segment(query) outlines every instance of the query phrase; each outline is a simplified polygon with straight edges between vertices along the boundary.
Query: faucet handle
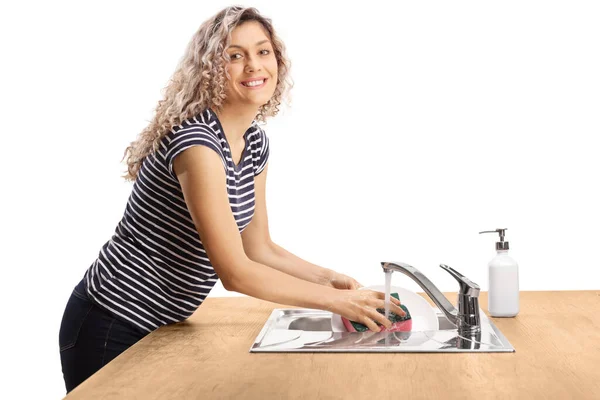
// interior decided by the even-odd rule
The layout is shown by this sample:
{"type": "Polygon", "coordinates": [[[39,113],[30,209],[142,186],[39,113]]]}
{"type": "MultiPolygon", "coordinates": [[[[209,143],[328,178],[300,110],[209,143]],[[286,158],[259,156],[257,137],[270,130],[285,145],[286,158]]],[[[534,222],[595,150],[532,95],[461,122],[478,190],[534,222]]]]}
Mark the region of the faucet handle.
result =
{"type": "Polygon", "coordinates": [[[457,271],[450,267],[444,264],[440,264],[440,267],[445,270],[453,276],[459,283],[460,287],[459,294],[466,295],[477,298],[479,296],[480,288],[478,285],[457,271]]]}

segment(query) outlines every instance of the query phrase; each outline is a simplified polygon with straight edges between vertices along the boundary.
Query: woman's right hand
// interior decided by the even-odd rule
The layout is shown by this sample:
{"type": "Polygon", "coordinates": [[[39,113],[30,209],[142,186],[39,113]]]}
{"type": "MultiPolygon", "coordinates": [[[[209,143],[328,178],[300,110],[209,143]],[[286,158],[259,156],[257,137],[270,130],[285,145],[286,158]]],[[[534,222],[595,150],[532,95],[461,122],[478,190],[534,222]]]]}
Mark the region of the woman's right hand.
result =
{"type": "MultiPolygon", "coordinates": [[[[377,322],[389,329],[393,323],[383,315],[377,311],[377,308],[385,309],[385,293],[376,291],[363,289],[364,290],[337,290],[327,304],[326,310],[342,316],[351,321],[358,322],[367,326],[371,331],[380,332],[381,328],[375,323],[377,322]]],[[[390,311],[400,316],[405,316],[406,314],[400,306],[400,301],[390,295],[391,300],[390,305],[390,311]]]]}

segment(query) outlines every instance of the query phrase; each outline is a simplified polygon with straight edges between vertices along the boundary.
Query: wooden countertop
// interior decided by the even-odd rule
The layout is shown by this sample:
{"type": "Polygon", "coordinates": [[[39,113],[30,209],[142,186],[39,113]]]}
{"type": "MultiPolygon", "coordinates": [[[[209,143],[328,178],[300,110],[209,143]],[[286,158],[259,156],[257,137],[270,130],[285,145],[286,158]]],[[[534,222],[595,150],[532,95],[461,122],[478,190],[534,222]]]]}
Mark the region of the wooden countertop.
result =
{"type": "MultiPolygon", "coordinates": [[[[395,392],[405,399],[539,399],[600,399],[600,291],[521,291],[520,296],[520,314],[514,318],[490,318],[514,347],[514,353],[249,353],[250,347],[274,308],[295,308],[248,297],[207,298],[190,319],[181,323],[159,328],[123,353],[71,392],[65,399],[312,399],[389,399],[395,392]]],[[[487,315],[487,292],[480,292],[480,307],[487,315]]],[[[457,292],[444,294],[455,304],[457,292]]],[[[434,306],[426,294],[419,294],[434,306]]]]}

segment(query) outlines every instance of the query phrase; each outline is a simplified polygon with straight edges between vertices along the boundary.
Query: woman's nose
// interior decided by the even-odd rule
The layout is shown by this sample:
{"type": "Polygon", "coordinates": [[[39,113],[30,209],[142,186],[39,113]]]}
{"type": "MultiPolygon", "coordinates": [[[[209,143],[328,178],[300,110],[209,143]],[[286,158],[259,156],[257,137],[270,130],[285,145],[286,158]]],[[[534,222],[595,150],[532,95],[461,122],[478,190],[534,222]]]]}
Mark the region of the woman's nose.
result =
{"type": "Polygon", "coordinates": [[[257,56],[250,56],[247,58],[246,69],[247,71],[251,71],[260,70],[260,62],[257,56]]]}

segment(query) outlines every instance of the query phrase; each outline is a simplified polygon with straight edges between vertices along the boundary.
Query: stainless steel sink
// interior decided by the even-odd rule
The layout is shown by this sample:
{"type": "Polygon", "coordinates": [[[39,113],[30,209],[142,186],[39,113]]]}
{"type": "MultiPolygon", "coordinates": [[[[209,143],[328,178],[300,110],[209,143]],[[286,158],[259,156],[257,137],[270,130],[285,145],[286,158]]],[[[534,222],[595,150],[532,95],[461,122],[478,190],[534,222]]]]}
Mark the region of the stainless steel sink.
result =
{"type": "Polygon", "coordinates": [[[440,267],[449,273],[459,284],[456,308],[434,284],[417,268],[402,262],[381,262],[384,273],[399,272],[414,280],[432,300],[437,307],[432,307],[439,321],[439,330],[402,332],[333,332],[331,322],[332,312],[315,309],[275,309],[272,313],[251,347],[249,352],[515,352],[514,348],[480,308],[478,300],[480,289],[477,284],[447,265],[441,263],[440,267]]]}
{"type": "Polygon", "coordinates": [[[481,329],[475,333],[459,333],[456,325],[449,321],[445,315],[436,307],[432,307],[439,321],[439,329],[430,331],[392,332],[333,332],[331,322],[332,312],[314,309],[274,309],[249,351],[254,352],[515,352],[514,348],[483,311],[479,309],[481,329]]]}

